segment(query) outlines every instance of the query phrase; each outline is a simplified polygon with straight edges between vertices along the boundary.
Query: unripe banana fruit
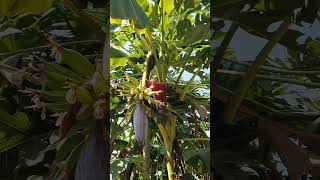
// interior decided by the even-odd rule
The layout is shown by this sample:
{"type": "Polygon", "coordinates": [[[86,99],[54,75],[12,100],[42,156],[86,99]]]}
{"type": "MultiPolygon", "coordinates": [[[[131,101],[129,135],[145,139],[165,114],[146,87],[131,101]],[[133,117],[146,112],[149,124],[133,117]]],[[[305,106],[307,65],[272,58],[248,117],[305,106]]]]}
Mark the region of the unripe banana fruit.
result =
{"type": "Polygon", "coordinates": [[[149,96],[153,96],[156,95],[156,92],[154,91],[150,91],[146,94],[149,96]]]}
{"type": "Polygon", "coordinates": [[[144,96],[143,93],[140,93],[139,96],[140,100],[143,100],[144,96]]]}
{"type": "Polygon", "coordinates": [[[144,91],[145,94],[148,94],[150,91],[149,87],[148,89],[147,87],[144,91]]]}

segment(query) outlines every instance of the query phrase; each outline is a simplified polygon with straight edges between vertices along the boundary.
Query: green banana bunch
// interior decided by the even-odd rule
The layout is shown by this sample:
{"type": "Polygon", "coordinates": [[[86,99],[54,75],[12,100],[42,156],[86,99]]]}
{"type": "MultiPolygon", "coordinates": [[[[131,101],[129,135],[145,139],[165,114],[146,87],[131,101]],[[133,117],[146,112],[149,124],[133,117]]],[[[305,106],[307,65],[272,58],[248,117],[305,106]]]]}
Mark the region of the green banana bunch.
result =
{"type": "Polygon", "coordinates": [[[128,104],[130,105],[134,100],[135,104],[145,100],[146,101],[151,105],[159,106],[162,105],[162,102],[158,101],[155,97],[161,92],[159,91],[152,91],[151,88],[142,86],[138,80],[133,77],[126,75],[126,82],[125,80],[122,84],[122,90],[120,91],[122,95],[128,98],[128,104]]]}

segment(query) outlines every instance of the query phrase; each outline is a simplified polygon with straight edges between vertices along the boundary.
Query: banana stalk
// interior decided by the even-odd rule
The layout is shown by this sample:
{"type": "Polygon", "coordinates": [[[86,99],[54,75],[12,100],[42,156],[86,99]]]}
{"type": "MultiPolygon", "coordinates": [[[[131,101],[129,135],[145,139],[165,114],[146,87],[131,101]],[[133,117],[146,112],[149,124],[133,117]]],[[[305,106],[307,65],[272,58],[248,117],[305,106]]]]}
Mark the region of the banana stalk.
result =
{"type": "MultiPolygon", "coordinates": [[[[177,117],[169,112],[168,114],[168,122],[165,126],[159,122],[157,114],[151,116],[156,123],[159,129],[165,145],[167,157],[167,168],[169,180],[174,180],[174,160],[172,147],[176,132],[175,133],[176,127],[176,123],[177,117]]],[[[161,83],[166,84],[165,72],[166,70],[161,63],[159,58],[158,58],[156,50],[153,45],[153,40],[150,31],[146,30],[146,38],[140,36],[143,43],[149,51],[146,61],[146,69],[143,75],[142,84],[144,87],[147,85],[147,81],[149,77],[151,69],[147,68],[149,67],[150,59],[151,55],[155,58],[155,66],[158,79],[161,83]]],[[[150,129],[148,126],[147,130],[147,134],[145,143],[143,151],[144,161],[145,179],[150,179],[150,172],[149,174],[150,167],[150,140],[151,136],[150,133],[150,129]]]]}
{"type": "Polygon", "coordinates": [[[167,163],[167,168],[169,180],[173,180],[174,178],[174,165],[173,148],[173,143],[175,138],[176,132],[176,123],[177,117],[171,113],[169,113],[168,116],[168,121],[166,125],[166,127],[168,134],[167,136],[169,136],[168,142],[165,142],[166,149],[167,153],[168,162],[167,163]]]}
{"type": "MultiPolygon", "coordinates": [[[[148,125],[150,123],[147,123],[146,131],[146,135],[144,143],[143,150],[144,164],[143,164],[145,172],[145,179],[148,180],[149,180],[150,176],[150,138],[151,140],[150,133],[150,129],[148,125]]],[[[145,87],[151,70],[149,68],[150,56],[148,55],[146,59],[146,68],[144,72],[142,82],[142,86],[145,87]]],[[[147,120],[148,122],[148,119],[147,120]]]]}

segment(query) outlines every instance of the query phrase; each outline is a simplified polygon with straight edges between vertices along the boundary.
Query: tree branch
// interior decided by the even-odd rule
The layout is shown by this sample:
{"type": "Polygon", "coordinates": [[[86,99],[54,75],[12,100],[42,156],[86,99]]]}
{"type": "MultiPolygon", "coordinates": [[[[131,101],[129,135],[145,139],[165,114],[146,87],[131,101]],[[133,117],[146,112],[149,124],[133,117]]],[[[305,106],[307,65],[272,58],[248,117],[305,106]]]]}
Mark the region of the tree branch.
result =
{"type": "MultiPolygon", "coordinates": [[[[313,112],[304,112],[300,111],[290,112],[286,112],[280,111],[264,104],[257,101],[246,98],[244,98],[245,101],[251,104],[256,107],[266,110],[268,112],[272,113],[276,115],[288,117],[302,118],[309,117],[318,117],[320,116],[320,112],[319,111],[313,112]]],[[[216,84],[213,88],[214,90],[214,97],[222,101],[227,103],[229,101],[229,97],[235,94],[234,93],[234,92],[230,90],[216,84]]]]}
{"type": "Polygon", "coordinates": [[[291,18],[287,17],[281,25],[279,29],[275,32],[273,36],[264,47],[257,56],[255,61],[253,65],[249,68],[246,74],[244,75],[235,91],[235,95],[232,96],[230,101],[225,112],[224,117],[225,122],[230,123],[232,123],[234,118],[243,99],[248,90],[255,78],[257,73],[265,62],[268,55],[277,43],[287,31],[289,26],[291,22],[291,18]]]}
{"type": "Polygon", "coordinates": [[[232,39],[239,26],[239,24],[237,23],[233,23],[226,34],[222,42],[220,47],[218,49],[213,59],[213,60],[210,65],[212,68],[212,72],[214,79],[216,76],[217,72],[216,72],[219,68],[220,65],[222,61],[223,55],[224,55],[226,51],[228,46],[232,39]]]}

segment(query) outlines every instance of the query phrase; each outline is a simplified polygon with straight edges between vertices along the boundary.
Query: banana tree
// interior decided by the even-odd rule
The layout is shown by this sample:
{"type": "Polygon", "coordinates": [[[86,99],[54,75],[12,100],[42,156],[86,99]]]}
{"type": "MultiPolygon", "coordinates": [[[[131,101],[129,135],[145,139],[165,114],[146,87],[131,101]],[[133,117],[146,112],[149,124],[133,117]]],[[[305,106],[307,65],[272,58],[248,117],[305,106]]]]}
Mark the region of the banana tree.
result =
{"type": "MultiPolygon", "coordinates": [[[[111,27],[113,27],[111,35],[111,44],[112,42],[110,65],[111,63],[111,72],[116,69],[124,72],[120,75],[116,76],[111,81],[114,91],[127,98],[128,101],[126,113],[129,120],[133,117],[133,122],[135,129],[136,140],[142,145],[144,161],[143,166],[144,172],[143,176],[148,180],[150,177],[150,171],[153,159],[150,160],[151,147],[155,137],[152,132],[157,132],[160,136],[161,145],[165,150],[165,155],[167,162],[166,167],[169,179],[173,179],[176,176],[175,169],[178,164],[176,157],[174,148],[177,137],[177,126],[179,126],[179,110],[173,106],[174,101],[187,103],[194,102],[193,107],[196,106],[197,112],[201,111],[201,115],[208,117],[208,108],[208,101],[199,101],[191,95],[200,89],[194,88],[195,77],[205,80],[209,76],[204,72],[208,67],[208,59],[207,54],[211,48],[208,43],[209,33],[208,14],[209,2],[203,1],[184,2],[182,1],[162,1],[153,3],[145,1],[130,1],[130,3],[123,1],[111,1],[111,27]],[[187,80],[186,84],[181,85],[182,77],[186,73],[191,73],[190,79],[187,80]],[[168,94],[175,93],[178,98],[172,99],[166,99],[168,94]]],[[[209,89],[204,84],[203,89],[209,89]]],[[[182,176],[187,177],[186,173],[182,176]]]]}

